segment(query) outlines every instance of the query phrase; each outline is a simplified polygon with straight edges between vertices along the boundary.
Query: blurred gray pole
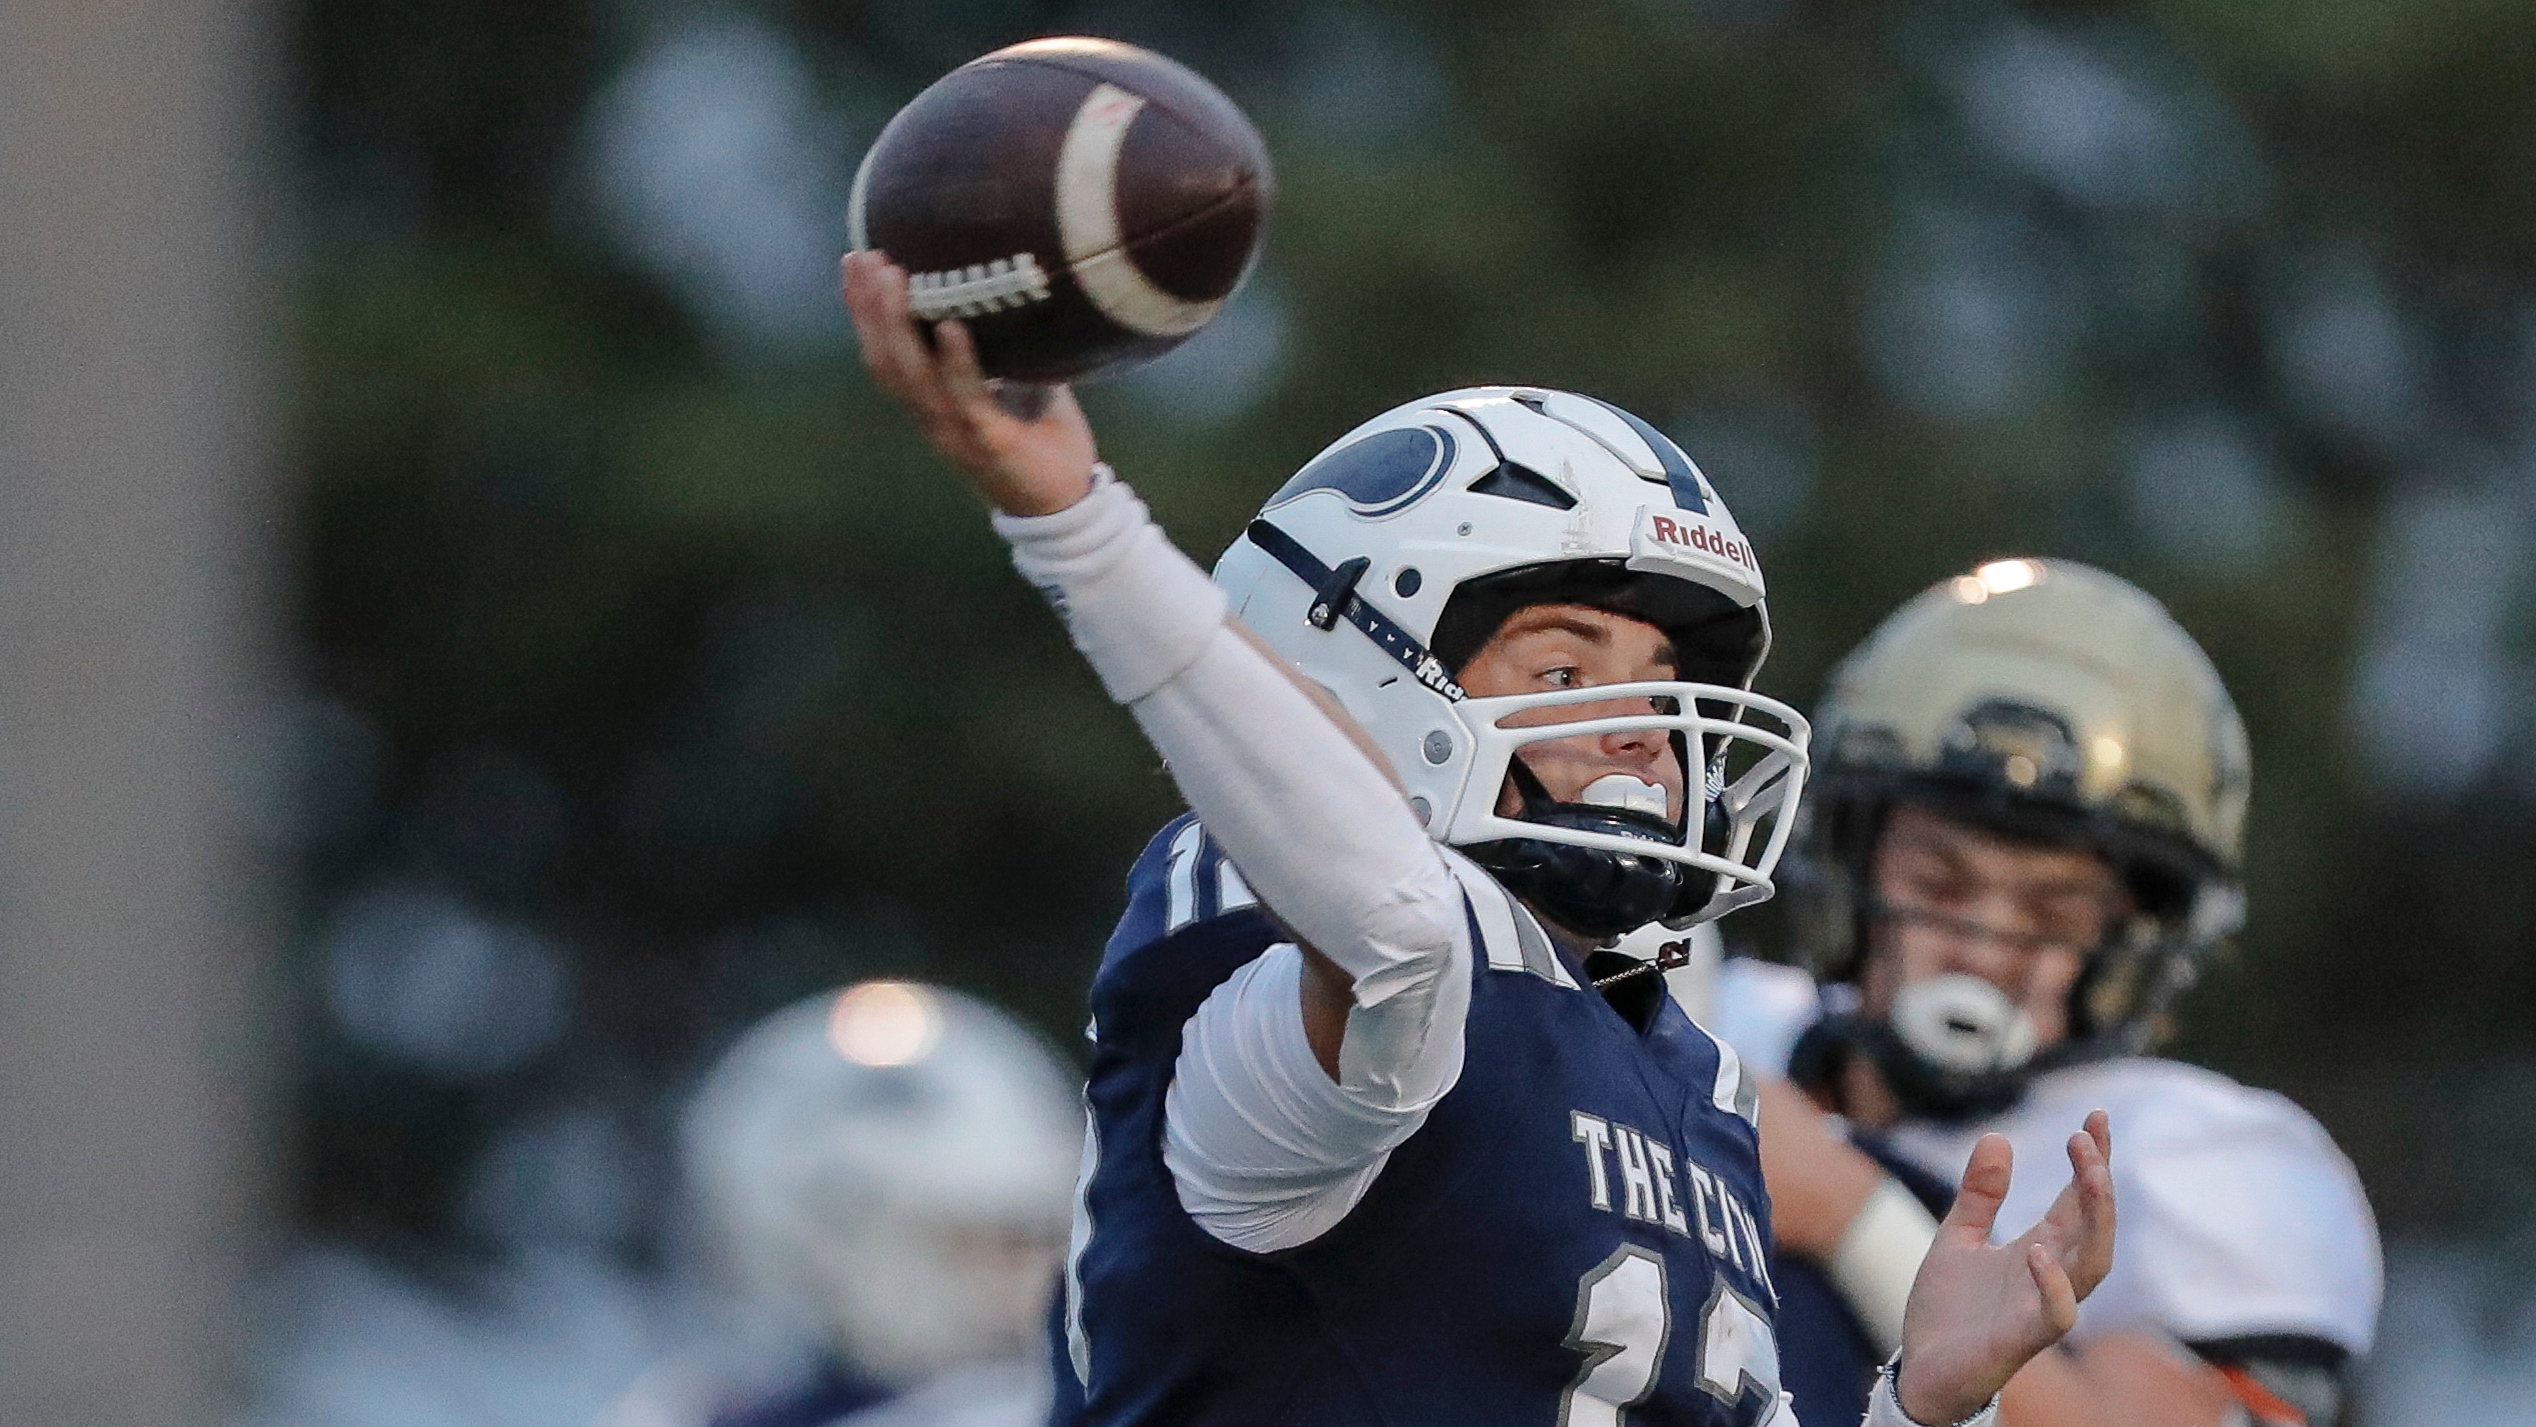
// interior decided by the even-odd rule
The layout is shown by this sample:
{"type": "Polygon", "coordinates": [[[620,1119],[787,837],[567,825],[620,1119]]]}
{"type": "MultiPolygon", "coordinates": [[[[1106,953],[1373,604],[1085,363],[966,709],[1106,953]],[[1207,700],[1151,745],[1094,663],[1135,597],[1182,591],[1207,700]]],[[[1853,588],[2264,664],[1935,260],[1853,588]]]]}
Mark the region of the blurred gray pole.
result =
{"type": "Polygon", "coordinates": [[[235,791],[258,688],[273,541],[263,405],[267,258],[253,166],[265,160],[266,15],[239,0],[7,0],[0,4],[0,1427],[204,1427],[225,1417],[234,1285],[255,1205],[259,1022],[248,1014],[259,944],[259,886],[235,791]]]}

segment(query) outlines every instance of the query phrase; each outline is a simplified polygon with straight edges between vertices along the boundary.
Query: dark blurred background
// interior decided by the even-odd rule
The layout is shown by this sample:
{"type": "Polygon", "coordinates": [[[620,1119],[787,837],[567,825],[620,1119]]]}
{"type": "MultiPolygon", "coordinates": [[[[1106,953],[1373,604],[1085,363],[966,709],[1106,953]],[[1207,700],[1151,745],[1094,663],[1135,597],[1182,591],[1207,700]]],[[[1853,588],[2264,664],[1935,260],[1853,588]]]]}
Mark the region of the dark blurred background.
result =
{"type": "Polygon", "coordinates": [[[2394,1282],[2368,1421],[2536,1423],[2536,1010],[2536,8],[2487,0],[2169,0],[2145,4],[1615,0],[1570,4],[1035,4],[1025,0],[684,4],[655,0],[303,0],[276,15],[270,170],[280,225],[275,803],[289,878],[277,994],[288,1007],[267,1394],[272,1422],[555,1421],[622,1390],[651,1350],[644,1286],[674,1257],[669,1136],[677,1096],[747,1021],[815,989],[886,972],[980,990],[1071,1044],[1127,862],[1177,798],[959,492],[860,376],[832,283],[851,168],[886,116],[944,69],[1010,40],[1075,30],[1155,45],[1218,79],[1268,133],[1282,185],[1264,265],[1219,323],[1172,357],[1084,393],[1108,454],[1192,552],[1208,559],[1285,474],[1354,421],[1429,389],[1497,379],[1582,388],[1646,414],[1700,458],[1768,559],[1778,644],[1762,686],[1805,704],[1829,663],[1905,596],[1986,556],[2047,553],[2105,564],[2164,597],[2217,660],[2251,724],[2257,765],[2248,934],[2184,1005],[2178,1051],[2310,1106],[2357,1161],[2391,1246],[2394,1282]],[[366,1418],[324,1386],[365,1312],[415,1334],[433,1294],[485,1294],[489,1265],[548,1264],[541,1358],[511,1336],[513,1381],[547,1383],[549,1407],[366,1418]]]}

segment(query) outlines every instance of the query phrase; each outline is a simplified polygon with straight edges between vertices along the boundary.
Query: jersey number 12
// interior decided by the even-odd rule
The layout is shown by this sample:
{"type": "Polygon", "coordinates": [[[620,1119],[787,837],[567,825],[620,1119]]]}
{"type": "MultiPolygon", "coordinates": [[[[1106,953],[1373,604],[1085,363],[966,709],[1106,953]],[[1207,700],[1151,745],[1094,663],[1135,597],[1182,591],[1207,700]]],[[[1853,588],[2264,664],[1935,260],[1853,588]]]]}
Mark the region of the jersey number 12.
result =
{"type": "MultiPolygon", "coordinates": [[[[1626,1244],[1581,1279],[1575,1317],[1565,1346],[1586,1355],[1586,1364],[1561,1398],[1559,1427],[1625,1427],[1625,1410],[1653,1393],[1670,1333],[1670,1311],[1662,1259],[1642,1248],[1626,1244]]],[[[1743,1296],[1721,1283],[1701,1313],[1696,1368],[1700,1387],[1730,1407],[1757,1388],[1765,1415],[1777,1401],[1779,1376],[1775,1336],[1766,1318],[1743,1296]]]]}

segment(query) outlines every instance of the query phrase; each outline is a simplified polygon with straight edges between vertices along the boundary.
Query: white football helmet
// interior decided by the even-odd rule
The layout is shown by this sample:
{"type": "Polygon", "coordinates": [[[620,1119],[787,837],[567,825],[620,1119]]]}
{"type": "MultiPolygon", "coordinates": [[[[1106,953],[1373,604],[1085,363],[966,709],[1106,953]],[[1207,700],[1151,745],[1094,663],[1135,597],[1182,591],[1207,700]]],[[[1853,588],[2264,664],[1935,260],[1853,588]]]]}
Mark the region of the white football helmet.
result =
{"type": "Polygon", "coordinates": [[[878,980],[801,1002],[756,1026],[710,1071],[683,1124],[684,1161],[706,1232],[744,1293],[789,1319],[862,1374],[893,1388],[911,1387],[957,1365],[1032,1357],[1043,1340],[1044,1315],[1069,1228],[1071,1191],[1083,1134],[1075,1077],[1038,1037],[1002,1013],[958,992],[912,983],[878,980]]]}
{"type": "Polygon", "coordinates": [[[2122,578],[2074,561],[2006,557],[1932,586],[1894,612],[1832,671],[1817,711],[1824,732],[1821,777],[1796,840],[1790,915],[1798,957],[1827,982],[1858,981],[1865,975],[1877,922],[1897,915],[1874,895],[1873,854],[1892,808],[1908,802],[2008,836],[2091,849],[2122,877],[2133,907],[2090,953],[2067,1004],[2068,1040],[2039,1047],[2034,1027],[1995,989],[1970,977],[1904,993],[1880,1023],[1846,1017],[1827,1022],[1810,1049],[1825,1054],[1853,1040],[1878,1062],[1889,1085],[1916,1114],[1958,1119],[1995,1113],[2016,1101],[2030,1077],[2056,1064],[2146,1051],[2168,1028],[2170,1006],[2244,917],[2242,858],[2251,758],[2243,721],[2211,659],[2157,599],[2122,578]]]}
{"type": "Polygon", "coordinates": [[[1285,483],[1217,564],[1215,576],[1248,626],[1337,698],[1386,753],[1432,837],[1467,850],[1539,910],[1577,932],[1608,938],[1655,920],[1679,929],[1768,898],[1806,772],[1807,721],[1791,707],[1749,691],[1769,641],[1757,556],[1714,489],[1677,445],[1640,419],[1587,396],[1530,387],[1457,389],[1399,407],[1345,434],[1285,483]],[[1515,608],[1565,601],[1623,612],[1662,628],[1681,656],[1680,680],[1470,698],[1454,676],[1515,608]],[[1532,742],[1639,729],[1669,731],[1689,778],[1705,773],[1705,797],[1678,819],[1625,806],[1552,803],[1513,755],[1532,742]],[[1509,729],[1503,721],[1523,710],[1646,696],[1653,712],[1509,729]],[[1499,793],[1511,775],[1525,804],[1519,819],[1498,814],[1499,793]]]}

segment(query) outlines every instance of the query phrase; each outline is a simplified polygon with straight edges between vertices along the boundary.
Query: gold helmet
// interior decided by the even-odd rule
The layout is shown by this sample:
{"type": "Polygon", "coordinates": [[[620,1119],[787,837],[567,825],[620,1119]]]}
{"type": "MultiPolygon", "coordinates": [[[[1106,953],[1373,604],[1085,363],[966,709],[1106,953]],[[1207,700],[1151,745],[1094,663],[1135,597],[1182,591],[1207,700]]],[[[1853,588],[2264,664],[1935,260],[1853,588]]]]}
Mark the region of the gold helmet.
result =
{"type": "Polygon", "coordinates": [[[2251,771],[2246,734],[2235,707],[2209,658],[2154,597],[2090,565],[2057,560],[2003,558],[1930,588],[1897,611],[1835,668],[1815,717],[1817,759],[1789,893],[1801,952],[1826,979],[1854,979],[1863,961],[1868,857],[1887,810],[1898,800],[1920,803],[2014,834],[2089,845],[2105,855],[2129,883],[2139,913],[2098,951],[2072,998],[2072,1044],[2052,1059],[2137,1050],[2149,1043],[2164,1005],[2191,980],[2199,959],[2242,921],[2241,850],[2251,771]]]}

